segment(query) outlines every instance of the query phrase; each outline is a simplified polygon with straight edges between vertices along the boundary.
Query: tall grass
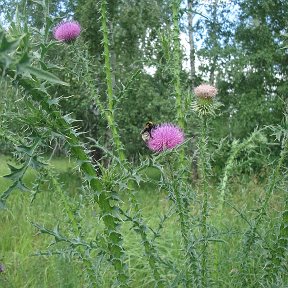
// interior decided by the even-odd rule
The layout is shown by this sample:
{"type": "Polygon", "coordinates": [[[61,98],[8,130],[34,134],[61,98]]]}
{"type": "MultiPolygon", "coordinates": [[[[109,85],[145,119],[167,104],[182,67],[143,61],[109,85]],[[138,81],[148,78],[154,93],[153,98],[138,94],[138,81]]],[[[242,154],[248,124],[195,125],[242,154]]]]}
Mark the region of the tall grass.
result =
{"type": "MultiPolygon", "coordinates": [[[[8,210],[1,210],[0,262],[5,265],[6,271],[0,274],[1,287],[22,287],[23,283],[31,287],[82,287],[86,281],[83,264],[65,253],[48,257],[33,256],[39,251],[43,252],[54,240],[48,235],[44,237],[32,226],[30,221],[40,223],[46,227],[55,227],[58,223],[63,230],[69,219],[62,201],[62,196],[55,190],[47,188],[31,203],[28,195],[17,193],[7,201],[8,210]]],[[[233,187],[233,192],[230,196],[230,201],[237,204],[237,210],[230,206],[224,206],[222,214],[210,212],[210,224],[218,227],[217,234],[223,241],[214,243],[209,252],[209,258],[214,260],[209,265],[213,287],[241,287],[239,281],[241,265],[239,255],[242,245],[242,236],[247,228],[247,224],[240,212],[249,207],[256,207],[259,197],[264,194],[266,182],[260,185],[253,181],[247,182],[240,178],[233,187]]],[[[157,230],[160,216],[168,212],[173,214],[164,221],[160,236],[156,238],[156,244],[163,261],[173,258],[170,268],[165,265],[160,265],[162,275],[165,279],[166,286],[172,284],[175,280],[175,276],[184,277],[176,273],[187,265],[182,255],[180,238],[181,232],[177,215],[171,211],[168,196],[164,190],[160,191],[151,184],[140,189],[137,195],[137,199],[141,205],[142,214],[152,229],[157,230]]],[[[124,243],[128,255],[129,273],[132,279],[130,287],[151,287],[153,281],[148,263],[143,259],[144,250],[138,235],[130,230],[129,223],[123,225],[122,231],[125,236],[124,243]]],[[[81,201],[79,195],[81,188],[80,181],[71,182],[71,165],[65,160],[56,160],[51,163],[62,170],[55,168],[61,182],[66,185],[71,206],[77,206],[81,201]]],[[[82,229],[89,230],[90,237],[100,232],[103,228],[97,224],[97,215],[93,203],[80,206],[78,213],[85,217],[85,225],[82,229]]],[[[285,203],[279,200],[285,196],[284,192],[278,191],[271,198],[269,213],[269,223],[260,231],[265,232],[266,228],[277,226],[279,213],[283,210],[285,203]]],[[[102,274],[101,287],[111,287],[111,270],[106,264],[101,268],[102,274]]],[[[1,156],[0,175],[6,174],[8,170],[1,156]]],[[[157,179],[159,172],[149,168],[145,173],[157,179]]],[[[25,181],[28,186],[35,178],[35,174],[31,173],[25,181]]],[[[262,268],[255,266],[253,271],[255,279],[257,273],[262,273],[262,268]]],[[[254,255],[255,265],[266,255],[254,255]]],[[[0,187],[2,192],[8,181],[2,179],[0,187]]],[[[195,215],[196,205],[190,208],[190,214],[195,215]]],[[[217,203],[217,195],[213,195],[212,204],[217,203]]],[[[245,216],[250,217],[254,214],[252,211],[245,216]]],[[[250,277],[254,276],[250,270],[250,277]]],[[[285,282],[282,280],[283,288],[285,282]]]]}

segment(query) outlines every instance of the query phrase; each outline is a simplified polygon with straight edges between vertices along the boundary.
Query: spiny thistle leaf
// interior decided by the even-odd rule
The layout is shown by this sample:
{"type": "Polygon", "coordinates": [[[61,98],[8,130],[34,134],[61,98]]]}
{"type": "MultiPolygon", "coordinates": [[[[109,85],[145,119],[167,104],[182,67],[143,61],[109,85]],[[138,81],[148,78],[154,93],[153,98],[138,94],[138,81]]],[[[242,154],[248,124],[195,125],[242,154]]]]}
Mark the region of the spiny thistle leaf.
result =
{"type": "Polygon", "coordinates": [[[17,39],[9,41],[6,37],[3,31],[0,31],[0,57],[2,53],[7,53],[12,51],[16,49],[18,46],[21,40],[25,35],[17,39]]]}
{"type": "Polygon", "coordinates": [[[29,192],[30,190],[20,179],[17,183],[16,188],[17,188],[22,191],[25,192],[29,192]]]}
{"type": "Polygon", "coordinates": [[[34,149],[35,149],[34,145],[30,146],[24,145],[20,145],[16,147],[16,150],[19,152],[21,152],[31,157],[32,157],[34,149]]]}
{"type": "Polygon", "coordinates": [[[47,164],[42,162],[38,160],[37,156],[32,156],[30,160],[30,164],[29,166],[36,170],[37,170],[47,165],[47,164]]]}
{"type": "Polygon", "coordinates": [[[3,192],[0,198],[1,203],[3,204],[1,204],[4,208],[5,206],[5,202],[9,196],[14,190],[17,184],[18,183],[13,183],[7,190],[3,192]]]}
{"type": "Polygon", "coordinates": [[[23,166],[20,168],[18,168],[8,163],[7,164],[8,168],[9,166],[10,172],[10,173],[6,175],[2,176],[5,178],[13,180],[18,180],[22,177],[25,172],[24,170],[25,166],[23,166]]]}
{"type": "Polygon", "coordinates": [[[215,116],[216,114],[217,109],[219,109],[223,104],[219,102],[215,101],[214,101],[211,99],[198,99],[196,102],[196,100],[192,102],[191,107],[191,109],[195,112],[200,116],[215,116]]]}
{"type": "Polygon", "coordinates": [[[47,71],[34,67],[28,65],[24,65],[18,64],[18,68],[23,74],[23,72],[27,72],[35,76],[40,79],[47,81],[51,83],[60,84],[60,85],[69,86],[69,84],[59,79],[58,77],[51,73],[47,71]]]}
{"type": "Polygon", "coordinates": [[[23,192],[27,192],[30,191],[23,183],[21,180],[17,180],[5,191],[4,191],[0,197],[0,203],[1,201],[3,206],[4,205],[5,207],[5,202],[12,192],[17,188],[21,191],[23,192]]]}

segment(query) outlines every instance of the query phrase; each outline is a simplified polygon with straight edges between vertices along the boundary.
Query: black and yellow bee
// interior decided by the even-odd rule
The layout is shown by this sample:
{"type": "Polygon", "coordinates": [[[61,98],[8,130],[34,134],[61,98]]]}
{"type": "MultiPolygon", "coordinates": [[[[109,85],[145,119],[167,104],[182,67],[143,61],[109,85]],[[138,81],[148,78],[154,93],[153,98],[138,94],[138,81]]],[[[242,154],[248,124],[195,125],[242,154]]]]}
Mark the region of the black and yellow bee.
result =
{"type": "Polygon", "coordinates": [[[154,128],[156,128],[157,124],[156,126],[153,122],[149,121],[148,120],[145,125],[143,130],[142,130],[140,134],[141,134],[143,140],[146,142],[151,138],[153,138],[151,133],[154,128]]]}

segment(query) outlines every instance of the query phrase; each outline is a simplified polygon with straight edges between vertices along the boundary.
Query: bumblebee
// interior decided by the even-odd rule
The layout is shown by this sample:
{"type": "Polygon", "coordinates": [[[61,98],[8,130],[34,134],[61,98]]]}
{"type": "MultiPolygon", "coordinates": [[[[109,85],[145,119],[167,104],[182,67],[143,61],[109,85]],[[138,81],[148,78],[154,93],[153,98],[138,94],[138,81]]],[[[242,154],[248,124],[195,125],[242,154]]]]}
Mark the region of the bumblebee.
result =
{"type": "Polygon", "coordinates": [[[154,122],[148,121],[145,125],[143,130],[142,130],[140,134],[141,134],[143,140],[146,142],[151,138],[153,139],[152,135],[151,133],[154,128],[156,128],[156,125],[152,123],[154,122]]]}

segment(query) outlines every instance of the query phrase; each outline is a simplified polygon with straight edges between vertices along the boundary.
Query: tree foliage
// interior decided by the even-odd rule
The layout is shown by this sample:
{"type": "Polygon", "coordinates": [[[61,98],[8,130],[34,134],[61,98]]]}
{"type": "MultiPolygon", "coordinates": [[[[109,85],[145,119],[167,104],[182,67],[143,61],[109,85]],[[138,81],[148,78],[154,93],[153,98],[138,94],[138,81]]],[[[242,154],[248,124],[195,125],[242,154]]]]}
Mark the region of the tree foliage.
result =
{"type": "MultiPolygon", "coordinates": [[[[227,135],[243,139],[256,128],[269,124],[279,124],[283,119],[283,111],[287,97],[287,53],[284,47],[283,36],[287,31],[287,19],[284,12],[288,9],[286,1],[235,0],[228,4],[224,1],[213,1],[209,3],[197,1],[192,2],[192,11],[194,16],[193,31],[196,44],[196,54],[199,64],[196,73],[196,84],[206,80],[217,85],[220,91],[219,96],[222,103],[222,117],[213,123],[217,129],[216,139],[227,135]],[[227,125],[222,126],[223,120],[227,125]]],[[[171,115],[171,109],[175,109],[175,96],[173,92],[173,42],[171,37],[172,25],[172,12],[170,2],[153,0],[145,1],[112,1],[107,1],[109,24],[110,59],[113,72],[113,91],[116,102],[116,116],[122,140],[129,152],[129,157],[136,158],[140,151],[144,152],[145,147],[138,136],[146,120],[174,122],[177,114],[171,115]]],[[[52,49],[47,56],[52,64],[57,66],[60,60],[65,63],[65,70],[60,71],[60,77],[71,85],[57,89],[56,95],[64,98],[73,95],[70,100],[60,102],[65,112],[74,114],[77,119],[83,121],[78,124],[92,138],[99,139],[108,145],[107,124],[100,115],[98,104],[93,101],[91,95],[97,93],[101,100],[106,100],[106,90],[101,25],[98,1],[72,1],[64,0],[59,2],[45,1],[43,6],[31,1],[13,1],[3,3],[2,19],[6,19],[4,24],[14,18],[10,9],[18,3],[18,14],[28,18],[28,25],[39,27],[43,21],[43,9],[48,9],[54,20],[49,29],[53,28],[62,18],[74,18],[80,22],[83,30],[82,37],[74,43],[75,49],[52,49]],[[88,64],[80,60],[88,57],[90,59],[88,64]]],[[[191,84],[188,71],[181,70],[182,96],[188,99],[191,84]]],[[[184,9],[187,3],[183,1],[180,13],[183,27],[187,26],[187,13],[192,12],[184,9]]]]}

